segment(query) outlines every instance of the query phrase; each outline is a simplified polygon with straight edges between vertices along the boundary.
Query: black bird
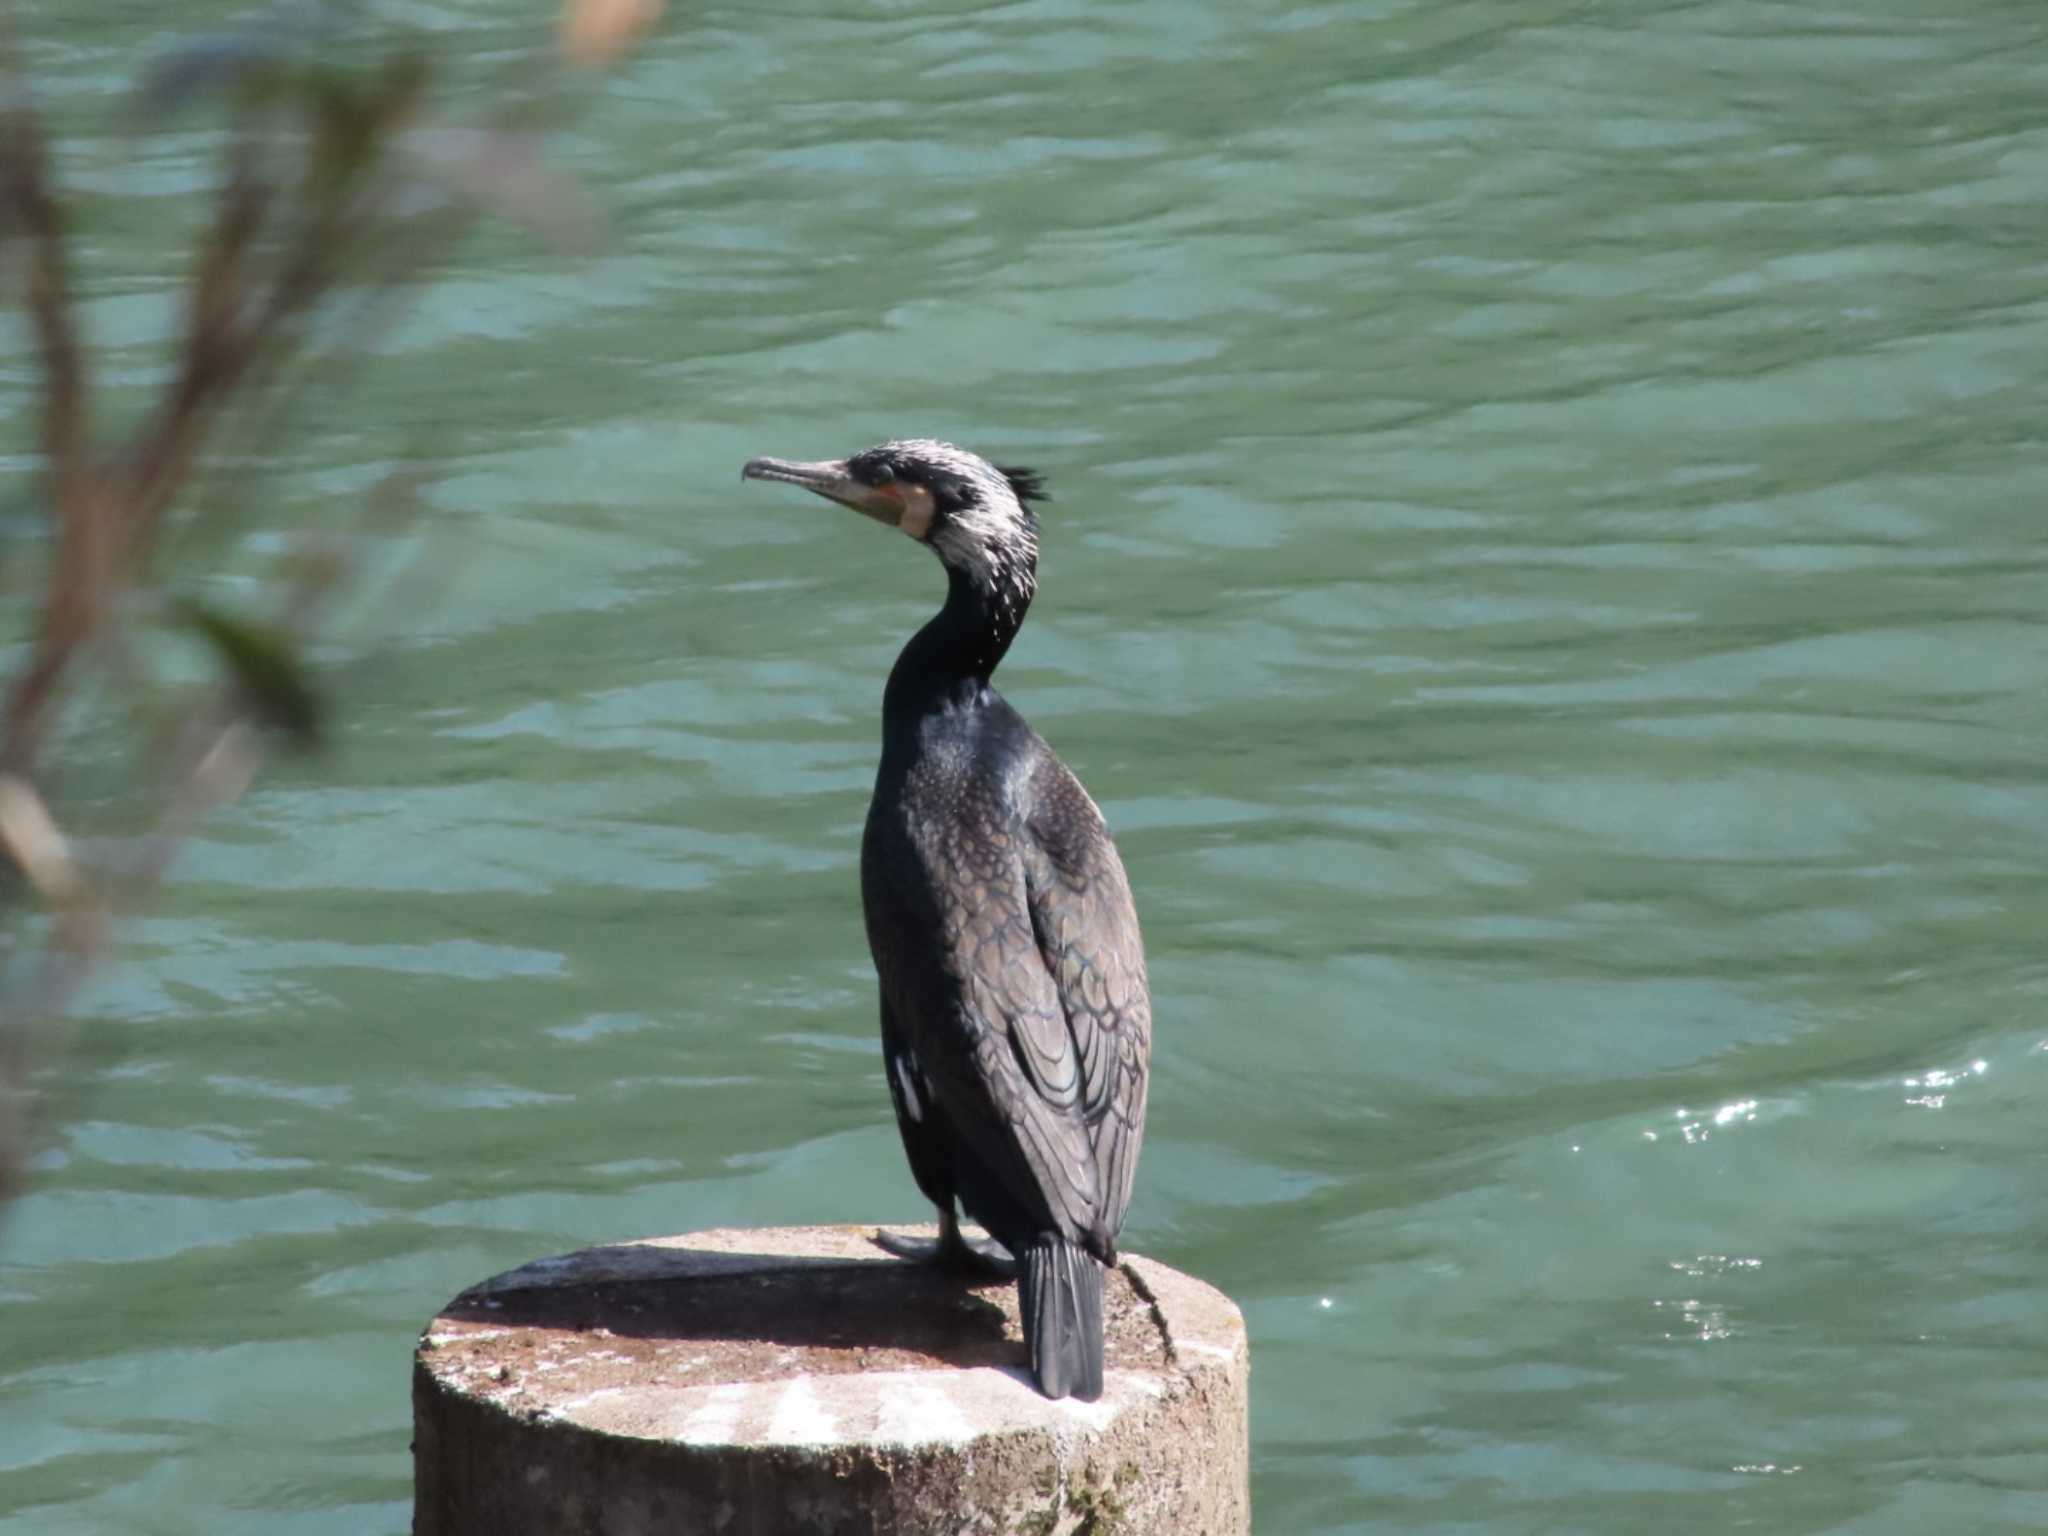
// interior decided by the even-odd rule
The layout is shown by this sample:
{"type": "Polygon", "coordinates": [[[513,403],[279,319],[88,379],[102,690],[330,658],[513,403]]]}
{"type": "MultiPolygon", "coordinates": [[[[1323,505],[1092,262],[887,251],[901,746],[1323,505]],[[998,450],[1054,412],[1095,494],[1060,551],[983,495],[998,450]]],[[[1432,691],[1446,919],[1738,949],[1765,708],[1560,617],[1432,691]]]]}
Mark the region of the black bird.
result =
{"type": "Polygon", "coordinates": [[[1142,1138],[1152,1024],[1141,936],[1123,865],[1099,810],[1074,776],[989,681],[1025,619],[1036,585],[1038,476],[933,440],[899,440],[832,462],[749,461],[742,477],[791,482],[899,529],[937,552],[950,584],[943,608],[903,648],[884,690],[882,755],[862,846],[862,888],[868,938],[878,976],[885,1070],[912,1173],[941,1216],[937,1243],[878,1233],[892,1253],[1016,1276],[1032,1374],[1047,1397],[1099,1398],[1103,1375],[1102,1267],[1113,1264],[1142,1138]],[[1016,1259],[960,1234],[955,1201],[1016,1259]]]}

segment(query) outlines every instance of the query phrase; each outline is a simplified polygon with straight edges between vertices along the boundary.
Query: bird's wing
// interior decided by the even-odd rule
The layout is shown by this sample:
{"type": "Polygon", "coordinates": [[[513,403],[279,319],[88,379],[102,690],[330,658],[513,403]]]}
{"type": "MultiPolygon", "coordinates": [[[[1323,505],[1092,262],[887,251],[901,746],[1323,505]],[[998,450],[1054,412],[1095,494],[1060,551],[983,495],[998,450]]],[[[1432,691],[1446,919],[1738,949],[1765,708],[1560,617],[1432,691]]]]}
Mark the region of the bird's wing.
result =
{"type": "Polygon", "coordinates": [[[1074,1103],[1086,1128],[1101,1192],[1101,1240],[1112,1249],[1128,1206],[1143,1132],[1152,1024],[1148,981],[1140,930],[1124,867],[1100,812],[1072,774],[1049,753],[1037,770],[1026,869],[1028,898],[1038,950],[1056,991],[1065,1050],[1060,1059],[1076,1077],[1074,1103]]]}
{"type": "Polygon", "coordinates": [[[932,1113],[931,1089],[884,989],[881,1005],[881,1033],[885,1074],[904,1148],[918,1187],[936,1205],[948,1205],[954,1194],[949,1163],[950,1149],[943,1123],[932,1113]]]}
{"type": "Polygon", "coordinates": [[[984,831],[951,839],[932,862],[954,877],[935,881],[944,967],[958,989],[957,1015],[962,1031],[919,1047],[920,1063],[952,1126],[1018,1204],[1048,1226],[1080,1239],[1098,1228],[1103,1205],[1094,1149],[1081,1109],[1086,1078],[1066,1026],[1058,992],[1037,945],[1027,887],[1025,851],[1015,836],[988,837],[984,831]]]}

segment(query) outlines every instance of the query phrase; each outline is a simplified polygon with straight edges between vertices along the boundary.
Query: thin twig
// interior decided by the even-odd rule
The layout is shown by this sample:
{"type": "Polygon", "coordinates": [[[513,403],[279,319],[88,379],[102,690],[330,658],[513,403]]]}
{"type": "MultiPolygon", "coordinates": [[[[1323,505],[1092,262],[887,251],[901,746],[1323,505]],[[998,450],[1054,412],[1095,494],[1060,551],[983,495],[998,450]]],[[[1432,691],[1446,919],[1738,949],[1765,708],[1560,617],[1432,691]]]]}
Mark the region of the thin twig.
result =
{"type": "Polygon", "coordinates": [[[101,503],[89,461],[86,372],[72,313],[64,220],[50,183],[47,147],[10,25],[0,39],[6,101],[0,108],[0,203],[10,231],[28,244],[24,301],[36,341],[42,376],[43,408],[39,441],[45,485],[58,543],[49,596],[29,666],[17,682],[7,705],[3,761],[16,772],[29,772],[39,752],[53,692],[71,658],[97,624],[107,553],[101,503]]]}
{"type": "Polygon", "coordinates": [[[10,29],[0,37],[0,57],[4,57],[6,103],[0,110],[0,191],[4,191],[6,222],[29,243],[25,303],[36,339],[44,380],[40,445],[47,470],[54,478],[53,503],[62,504],[66,495],[66,478],[82,469],[86,436],[86,401],[83,359],[73,323],[63,213],[51,190],[47,146],[10,29]]]}

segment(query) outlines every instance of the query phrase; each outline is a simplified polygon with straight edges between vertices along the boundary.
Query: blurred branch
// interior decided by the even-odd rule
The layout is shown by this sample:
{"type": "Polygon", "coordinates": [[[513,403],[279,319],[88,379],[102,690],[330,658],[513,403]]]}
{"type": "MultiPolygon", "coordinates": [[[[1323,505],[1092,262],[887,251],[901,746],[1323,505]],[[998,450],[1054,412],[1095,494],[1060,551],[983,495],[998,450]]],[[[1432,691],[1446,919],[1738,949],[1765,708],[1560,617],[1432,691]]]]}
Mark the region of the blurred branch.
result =
{"type": "MultiPolygon", "coordinates": [[[[317,746],[328,707],[303,651],[333,592],[358,576],[344,539],[289,550],[235,609],[197,593],[212,572],[156,570],[165,528],[181,530],[179,552],[227,551],[262,465],[276,465],[302,397],[366,353],[480,216],[509,220],[556,247],[587,248],[597,222],[576,184],[541,164],[534,136],[508,125],[537,115],[536,80],[495,94],[485,127],[443,123],[431,111],[438,70],[420,39],[399,39],[368,55],[342,46],[341,12],[311,4],[175,48],[155,62],[134,98],[143,134],[186,112],[223,114],[217,176],[189,265],[176,346],[159,392],[122,440],[97,442],[90,414],[94,380],[76,323],[66,211],[18,44],[0,18],[0,273],[19,272],[19,297],[35,337],[40,375],[39,479],[53,537],[26,663],[10,683],[0,724],[0,897],[18,915],[41,914],[35,945],[0,970],[0,1206],[19,1189],[32,1144],[31,1047],[41,1024],[61,1014],[107,951],[113,922],[151,896],[203,815],[241,795],[274,745],[317,746]],[[142,830],[84,857],[43,770],[57,720],[89,676],[160,694],[127,631],[168,624],[197,641],[214,671],[208,686],[171,693],[167,722],[135,751],[142,830]],[[241,450],[225,458],[214,451],[225,437],[241,450]]],[[[560,45],[567,61],[608,64],[655,20],[659,0],[565,0],[560,45]]],[[[416,508],[409,470],[393,474],[353,516],[356,545],[416,508]]]]}
{"type": "MultiPolygon", "coordinates": [[[[0,230],[28,244],[24,301],[37,342],[44,382],[41,445],[45,464],[53,469],[76,467],[85,434],[83,364],[72,321],[63,218],[50,189],[47,148],[12,38],[7,38],[0,59],[7,73],[5,118],[0,118],[0,230]]],[[[61,499],[62,487],[53,487],[53,499],[61,499]]]]}
{"type": "Polygon", "coordinates": [[[17,682],[8,706],[0,762],[20,764],[24,748],[31,758],[48,696],[69,658],[96,624],[92,605],[103,586],[99,571],[105,544],[95,489],[83,446],[86,440],[84,363],[72,316],[64,219],[51,190],[47,146],[14,40],[8,37],[4,53],[6,107],[0,125],[0,232],[25,246],[23,300],[36,340],[43,382],[39,451],[59,547],[45,615],[30,665],[17,682]]]}

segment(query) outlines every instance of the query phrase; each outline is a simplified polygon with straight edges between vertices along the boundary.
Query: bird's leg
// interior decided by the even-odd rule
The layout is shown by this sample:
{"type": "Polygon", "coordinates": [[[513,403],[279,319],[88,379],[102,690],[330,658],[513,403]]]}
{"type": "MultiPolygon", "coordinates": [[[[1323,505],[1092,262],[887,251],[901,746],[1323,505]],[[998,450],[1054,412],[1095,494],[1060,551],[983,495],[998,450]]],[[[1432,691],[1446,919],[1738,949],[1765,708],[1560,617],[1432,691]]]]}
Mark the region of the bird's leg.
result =
{"type": "Polygon", "coordinates": [[[873,1238],[876,1244],[896,1256],[916,1262],[933,1263],[943,1268],[965,1273],[1000,1278],[1014,1278],[1017,1273],[1016,1261],[1003,1246],[992,1240],[970,1239],[961,1232],[950,1204],[940,1210],[940,1234],[937,1241],[878,1231],[873,1238]]]}

